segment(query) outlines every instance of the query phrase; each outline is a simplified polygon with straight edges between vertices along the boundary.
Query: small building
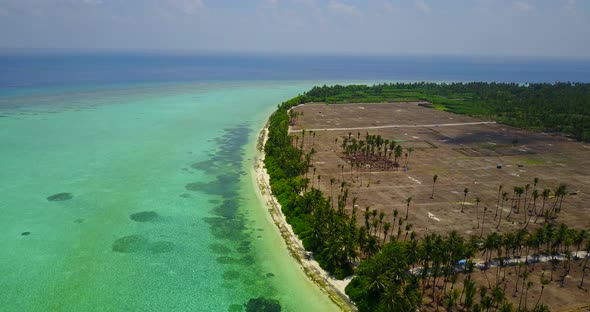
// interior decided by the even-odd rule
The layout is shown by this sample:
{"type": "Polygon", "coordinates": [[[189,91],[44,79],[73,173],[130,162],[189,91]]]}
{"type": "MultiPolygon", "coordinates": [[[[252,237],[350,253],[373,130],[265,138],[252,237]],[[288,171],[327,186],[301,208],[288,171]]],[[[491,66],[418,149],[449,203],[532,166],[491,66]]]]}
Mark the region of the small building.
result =
{"type": "Polygon", "coordinates": [[[503,165],[500,163],[497,164],[497,169],[502,169],[503,165]]]}

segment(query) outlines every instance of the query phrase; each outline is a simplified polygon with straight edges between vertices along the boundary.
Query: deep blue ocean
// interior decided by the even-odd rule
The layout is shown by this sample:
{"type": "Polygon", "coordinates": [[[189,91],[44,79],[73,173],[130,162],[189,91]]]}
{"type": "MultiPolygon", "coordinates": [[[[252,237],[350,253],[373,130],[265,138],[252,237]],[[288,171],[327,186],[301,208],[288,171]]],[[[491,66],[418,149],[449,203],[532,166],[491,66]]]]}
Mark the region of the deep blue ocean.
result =
{"type": "Polygon", "coordinates": [[[49,54],[31,53],[19,54],[0,53],[0,93],[21,88],[66,87],[153,83],[169,83],[199,81],[266,81],[289,80],[340,81],[425,81],[448,82],[454,81],[539,82],[590,82],[590,59],[582,60],[527,58],[423,56],[416,57],[402,56],[393,57],[317,56],[233,55],[182,55],[114,53],[55,53],[49,54]]]}

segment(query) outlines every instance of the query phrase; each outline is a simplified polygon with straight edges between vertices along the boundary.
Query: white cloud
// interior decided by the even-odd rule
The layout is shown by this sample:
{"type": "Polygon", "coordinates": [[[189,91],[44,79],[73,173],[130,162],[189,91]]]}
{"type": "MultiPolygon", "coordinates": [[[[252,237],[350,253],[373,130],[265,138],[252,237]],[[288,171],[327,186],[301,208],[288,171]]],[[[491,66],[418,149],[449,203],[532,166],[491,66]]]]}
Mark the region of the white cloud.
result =
{"type": "Polygon", "coordinates": [[[334,0],[330,0],[329,4],[328,5],[328,9],[333,12],[340,14],[344,14],[351,15],[360,16],[361,14],[360,10],[356,7],[353,5],[348,4],[339,2],[334,0]]]}
{"type": "Polygon", "coordinates": [[[81,1],[85,4],[92,5],[99,5],[103,4],[103,1],[101,0],[83,0],[81,1]]]}
{"type": "Polygon", "coordinates": [[[186,14],[191,15],[196,13],[205,7],[203,0],[169,0],[169,3],[173,6],[180,9],[181,10],[186,14]]]}
{"type": "Polygon", "coordinates": [[[570,11],[574,11],[574,13],[577,9],[577,5],[576,0],[567,0],[564,6],[565,9],[570,11]]]}
{"type": "Polygon", "coordinates": [[[260,0],[258,3],[258,7],[257,7],[260,12],[258,13],[262,13],[262,11],[270,9],[273,10],[278,8],[279,6],[279,0],[260,0]]]}
{"type": "Polygon", "coordinates": [[[386,11],[390,12],[394,11],[395,8],[393,4],[389,1],[384,1],[383,3],[383,7],[386,11]]]}
{"type": "Polygon", "coordinates": [[[416,8],[426,14],[429,14],[431,11],[431,9],[429,5],[423,0],[415,0],[414,3],[416,8]]]}
{"type": "Polygon", "coordinates": [[[530,12],[534,10],[536,8],[530,4],[524,1],[517,1],[513,3],[513,8],[518,11],[526,12],[530,12]]]}
{"type": "Polygon", "coordinates": [[[316,0],[292,0],[293,2],[298,3],[304,4],[310,6],[315,6],[317,5],[316,0]]]}

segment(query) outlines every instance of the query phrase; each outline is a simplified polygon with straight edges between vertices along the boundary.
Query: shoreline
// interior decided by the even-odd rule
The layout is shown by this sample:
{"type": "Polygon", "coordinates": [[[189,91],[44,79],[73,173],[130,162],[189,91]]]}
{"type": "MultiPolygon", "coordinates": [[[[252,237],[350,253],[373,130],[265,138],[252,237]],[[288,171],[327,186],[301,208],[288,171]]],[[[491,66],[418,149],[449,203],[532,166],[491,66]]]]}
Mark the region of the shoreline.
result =
{"type": "Polygon", "coordinates": [[[264,146],[268,137],[268,125],[266,125],[260,132],[257,141],[257,153],[253,170],[255,179],[257,192],[267,209],[268,213],[285,243],[291,255],[299,264],[301,269],[309,279],[321,289],[330,299],[335,304],[343,311],[357,311],[357,308],[345,293],[345,288],[352,278],[347,278],[341,281],[333,278],[324,270],[319,265],[314,259],[306,259],[305,254],[305,249],[302,242],[293,231],[291,225],[287,223],[285,217],[277,200],[270,192],[270,178],[264,166],[264,146]]]}

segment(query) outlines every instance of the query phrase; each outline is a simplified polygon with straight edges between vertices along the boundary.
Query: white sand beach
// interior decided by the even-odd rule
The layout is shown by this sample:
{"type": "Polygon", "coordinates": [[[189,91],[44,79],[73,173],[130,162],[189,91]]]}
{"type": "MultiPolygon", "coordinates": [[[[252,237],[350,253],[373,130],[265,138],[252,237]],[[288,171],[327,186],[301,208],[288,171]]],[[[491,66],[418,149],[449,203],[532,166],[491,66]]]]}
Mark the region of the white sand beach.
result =
{"type": "Polygon", "coordinates": [[[261,200],[266,204],[269,214],[276,226],[278,231],[283,238],[292,256],[300,265],[305,274],[327,294],[333,302],[337,305],[344,311],[356,311],[357,309],[345,293],[345,289],[352,277],[341,280],[336,279],[321,268],[317,261],[312,258],[306,257],[306,252],[301,241],[293,231],[291,225],[287,223],[284,214],[282,213],[281,206],[272,194],[270,190],[270,178],[264,166],[264,152],[263,147],[267,140],[268,128],[266,127],[260,132],[259,143],[259,154],[255,163],[255,175],[261,200]]]}

